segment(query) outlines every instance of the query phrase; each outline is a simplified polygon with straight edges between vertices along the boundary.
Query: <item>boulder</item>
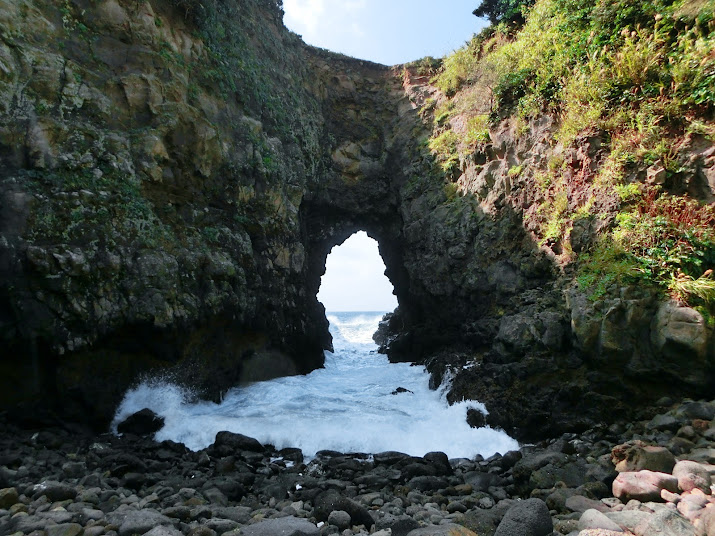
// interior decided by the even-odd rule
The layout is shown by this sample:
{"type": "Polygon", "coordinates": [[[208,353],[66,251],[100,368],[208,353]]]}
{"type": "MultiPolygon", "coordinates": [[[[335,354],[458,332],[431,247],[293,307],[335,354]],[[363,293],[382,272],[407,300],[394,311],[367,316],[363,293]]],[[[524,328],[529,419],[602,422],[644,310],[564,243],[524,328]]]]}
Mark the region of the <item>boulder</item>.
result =
{"type": "Polygon", "coordinates": [[[620,499],[624,502],[634,499],[644,502],[662,502],[661,490],[666,489],[671,492],[676,493],[678,490],[678,482],[677,478],[668,474],[644,470],[636,472],[621,472],[614,481],[612,488],[614,496],[620,499]]]}
{"type": "Polygon", "coordinates": [[[215,440],[212,446],[213,450],[220,450],[223,446],[229,451],[246,451],[262,453],[265,449],[259,441],[253,438],[237,433],[222,431],[217,433],[215,440]]]}
{"type": "Polygon", "coordinates": [[[122,434],[127,433],[133,434],[139,436],[147,436],[155,433],[161,429],[164,425],[164,418],[159,416],[148,408],[144,408],[128,417],[117,426],[117,432],[122,434]]]}
{"type": "Polygon", "coordinates": [[[342,510],[333,510],[328,516],[328,523],[335,526],[342,531],[351,527],[351,516],[346,512],[342,510]]]}
{"type": "Polygon", "coordinates": [[[314,505],[314,512],[315,518],[319,521],[328,521],[330,514],[334,511],[343,511],[350,515],[352,525],[363,525],[368,529],[374,525],[374,521],[366,508],[348,498],[343,496],[335,490],[329,490],[322,493],[315,498],[314,505]]]}
{"type": "Polygon", "coordinates": [[[623,533],[623,532],[620,526],[601,512],[595,509],[591,509],[585,511],[580,517],[578,526],[580,530],[597,529],[606,530],[623,533]]]}
{"type": "Polygon", "coordinates": [[[35,499],[44,495],[52,502],[57,502],[67,500],[74,500],[77,495],[77,490],[73,487],[69,485],[55,481],[51,481],[47,480],[33,486],[33,498],[35,499]]]}
{"type": "Polygon", "coordinates": [[[708,353],[709,335],[707,324],[701,313],[692,308],[680,306],[677,302],[671,301],[661,304],[653,321],[651,332],[651,341],[656,352],[661,355],[664,359],[677,365],[677,369],[688,372],[681,378],[694,385],[702,385],[706,378],[701,372],[703,363],[708,353]],[[683,364],[683,356],[688,356],[689,364],[683,364]]]}
{"type": "Polygon", "coordinates": [[[715,466],[703,464],[687,460],[682,460],[677,463],[672,472],[673,476],[677,478],[680,490],[684,492],[691,491],[694,489],[698,489],[707,494],[711,494],[712,476],[715,472],[715,466]]]}
{"type": "Polygon", "coordinates": [[[158,526],[173,526],[174,520],[154,510],[147,509],[141,510],[132,510],[116,511],[108,515],[107,518],[111,524],[117,525],[119,528],[118,532],[119,536],[132,536],[136,534],[143,534],[158,526]]]}
{"type": "Polygon", "coordinates": [[[663,509],[658,511],[644,520],[635,527],[634,533],[638,536],[696,536],[695,528],[688,521],[675,511],[668,509],[663,509]]]}
{"type": "Polygon", "coordinates": [[[553,523],[547,506],[542,500],[533,498],[518,502],[511,507],[506,513],[495,533],[495,536],[547,536],[551,534],[553,530],[553,523]]]}
{"type": "Polygon", "coordinates": [[[617,472],[633,472],[643,470],[666,473],[670,473],[675,465],[675,459],[672,453],[664,447],[647,445],[641,441],[638,440],[617,446],[612,449],[612,460],[617,472]]]}
{"type": "Polygon", "coordinates": [[[17,491],[15,487],[11,488],[0,489],[0,509],[8,509],[15,504],[19,502],[19,496],[17,491]]]}

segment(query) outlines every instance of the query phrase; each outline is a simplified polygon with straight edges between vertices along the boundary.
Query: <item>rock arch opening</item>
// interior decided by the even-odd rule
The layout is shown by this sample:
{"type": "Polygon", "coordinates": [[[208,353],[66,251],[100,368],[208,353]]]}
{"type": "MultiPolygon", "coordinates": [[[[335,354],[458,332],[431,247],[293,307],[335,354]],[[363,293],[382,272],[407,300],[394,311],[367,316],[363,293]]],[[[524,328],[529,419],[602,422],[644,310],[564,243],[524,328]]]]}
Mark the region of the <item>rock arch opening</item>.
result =
{"type": "Polygon", "coordinates": [[[334,246],[326,258],[325,273],[321,279],[320,289],[317,296],[327,311],[333,312],[360,311],[391,312],[399,305],[392,285],[385,273],[385,264],[379,252],[377,240],[369,237],[364,231],[358,231],[338,245],[334,246]]]}

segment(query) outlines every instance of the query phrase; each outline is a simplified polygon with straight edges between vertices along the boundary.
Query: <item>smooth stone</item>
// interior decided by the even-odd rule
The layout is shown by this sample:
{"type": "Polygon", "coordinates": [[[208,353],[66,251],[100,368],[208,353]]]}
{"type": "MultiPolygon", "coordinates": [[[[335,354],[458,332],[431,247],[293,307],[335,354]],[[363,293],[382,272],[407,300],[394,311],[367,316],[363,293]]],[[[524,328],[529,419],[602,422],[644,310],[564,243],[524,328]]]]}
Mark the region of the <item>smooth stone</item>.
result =
{"type": "Polygon", "coordinates": [[[17,491],[15,487],[11,488],[0,489],[0,509],[8,509],[19,502],[19,496],[17,491]]]}
{"type": "Polygon", "coordinates": [[[516,502],[506,513],[498,527],[494,536],[547,536],[551,534],[553,530],[553,523],[547,506],[542,500],[534,498],[516,502]]]}
{"type": "Polygon", "coordinates": [[[580,530],[595,529],[603,529],[622,533],[623,531],[619,525],[601,512],[595,509],[591,509],[584,512],[580,518],[578,525],[580,530]]]}
{"type": "Polygon", "coordinates": [[[636,499],[643,502],[652,501],[656,502],[661,501],[661,490],[666,489],[674,493],[678,492],[678,483],[677,478],[669,474],[644,470],[637,472],[624,472],[619,474],[614,481],[612,486],[613,494],[624,502],[632,499],[636,499]]]}
{"type": "Polygon", "coordinates": [[[335,510],[329,513],[328,520],[328,524],[336,526],[340,530],[344,530],[351,527],[351,516],[346,511],[340,510],[335,510]]]}
{"type": "Polygon", "coordinates": [[[44,495],[52,502],[58,502],[66,500],[74,500],[77,495],[77,490],[72,486],[56,481],[47,480],[33,486],[33,498],[35,499],[44,495]]]}
{"type": "Polygon", "coordinates": [[[307,520],[290,516],[279,518],[266,520],[241,528],[239,532],[245,536],[318,536],[320,533],[320,529],[307,520]]]}
{"type": "Polygon", "coordinates": [[[106,517],[111,523],[117,525],[119,528],[118,532],[119,536],[131,536],[135,534],[143,534],[157,526],[162,525],[173,526],[173,520],[153,510],[146,509],[144,510],[125,510],[118,512],[113,512],[106,517]]]}
{"type": "Polygon", "coordinates": [[[715,474],[715,466],[703,464],[688,460],[682,460],[677,463],[674,468],[672,473],[677,479],[680,490],[684,492],[698,489],[707,494],[711,493],[710,487],[712,483],[712,475],[715,474]]]}

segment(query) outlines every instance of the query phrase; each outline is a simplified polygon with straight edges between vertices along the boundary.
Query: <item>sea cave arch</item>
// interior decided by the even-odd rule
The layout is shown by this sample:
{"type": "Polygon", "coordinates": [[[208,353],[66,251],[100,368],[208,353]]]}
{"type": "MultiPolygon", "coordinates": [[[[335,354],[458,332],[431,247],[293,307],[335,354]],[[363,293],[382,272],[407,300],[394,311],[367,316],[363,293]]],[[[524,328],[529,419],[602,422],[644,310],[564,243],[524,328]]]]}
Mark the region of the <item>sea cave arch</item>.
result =
{"type": "Polygon", "coordinates": [[[363,214],[347,214],[341,210],[322,205],[306,205],[304,209],[304,230],[307,241],[307,272],[306,287],[311,308],[310,315],[320,327],[321,343],[324,349],[332,350],[332,339],[328,331],[328,323],[323,305],[317,298],[321,283],[321,279],[326,272],[326,261],[333,247],[340,245],[357,232],[362,231],[377,242],[379,253],[385,265],[385,275],[393,287],[393,292],[397,299],[400,310],[409,313],[413,299],[410,293],[409,275],[404,265],[404,242],[401,238],[402,232],[402,223],[396,211],[390,214],[371,212],[367,211],[363,214]]]}

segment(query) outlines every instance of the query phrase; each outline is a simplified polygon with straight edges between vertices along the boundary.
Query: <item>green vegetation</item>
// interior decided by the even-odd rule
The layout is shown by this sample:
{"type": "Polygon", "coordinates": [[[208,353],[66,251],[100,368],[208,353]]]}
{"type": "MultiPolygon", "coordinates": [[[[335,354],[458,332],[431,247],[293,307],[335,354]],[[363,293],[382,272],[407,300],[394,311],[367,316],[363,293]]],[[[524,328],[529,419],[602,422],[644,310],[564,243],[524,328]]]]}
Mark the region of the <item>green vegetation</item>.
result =
{"type": "Polygon", "coordinates": [[[538,0],[534,3],[516,0],[485,0],[474,14],[488,17],[493,24],[444,60],[432,83],[446,96],[436,105],[434,134],[428,146],[444,169],[453,168],[460,160],[490,143],[490,128],[508,118],[516,135],[527,134],[534,119],[545,114],[557,119],[550,156],[536,169],[526,169],[520,164],[509,169],[508,175],[535,192],[536,206],[524,216],[539,245],[551,248],[563,263],[576,263],[579,285],[590,290],[594,299],[604,295],[612,285],[637,281],[657,286],[683,302],[710,308],[715,301],[715,230],[715,209],[681,195],[682,189],[670,187],[683,179],[685,157],[679,150],[687,136],[695,134],[715,141],[715,0],[538,0]],[[575,166],[563,157],[568,147],[579,146],[591,135],[603,143],[597,166],[575,166]],[[582,220],[593,223],[598,232],[575,252],[570,239],[575,224],[582,220]]]}

